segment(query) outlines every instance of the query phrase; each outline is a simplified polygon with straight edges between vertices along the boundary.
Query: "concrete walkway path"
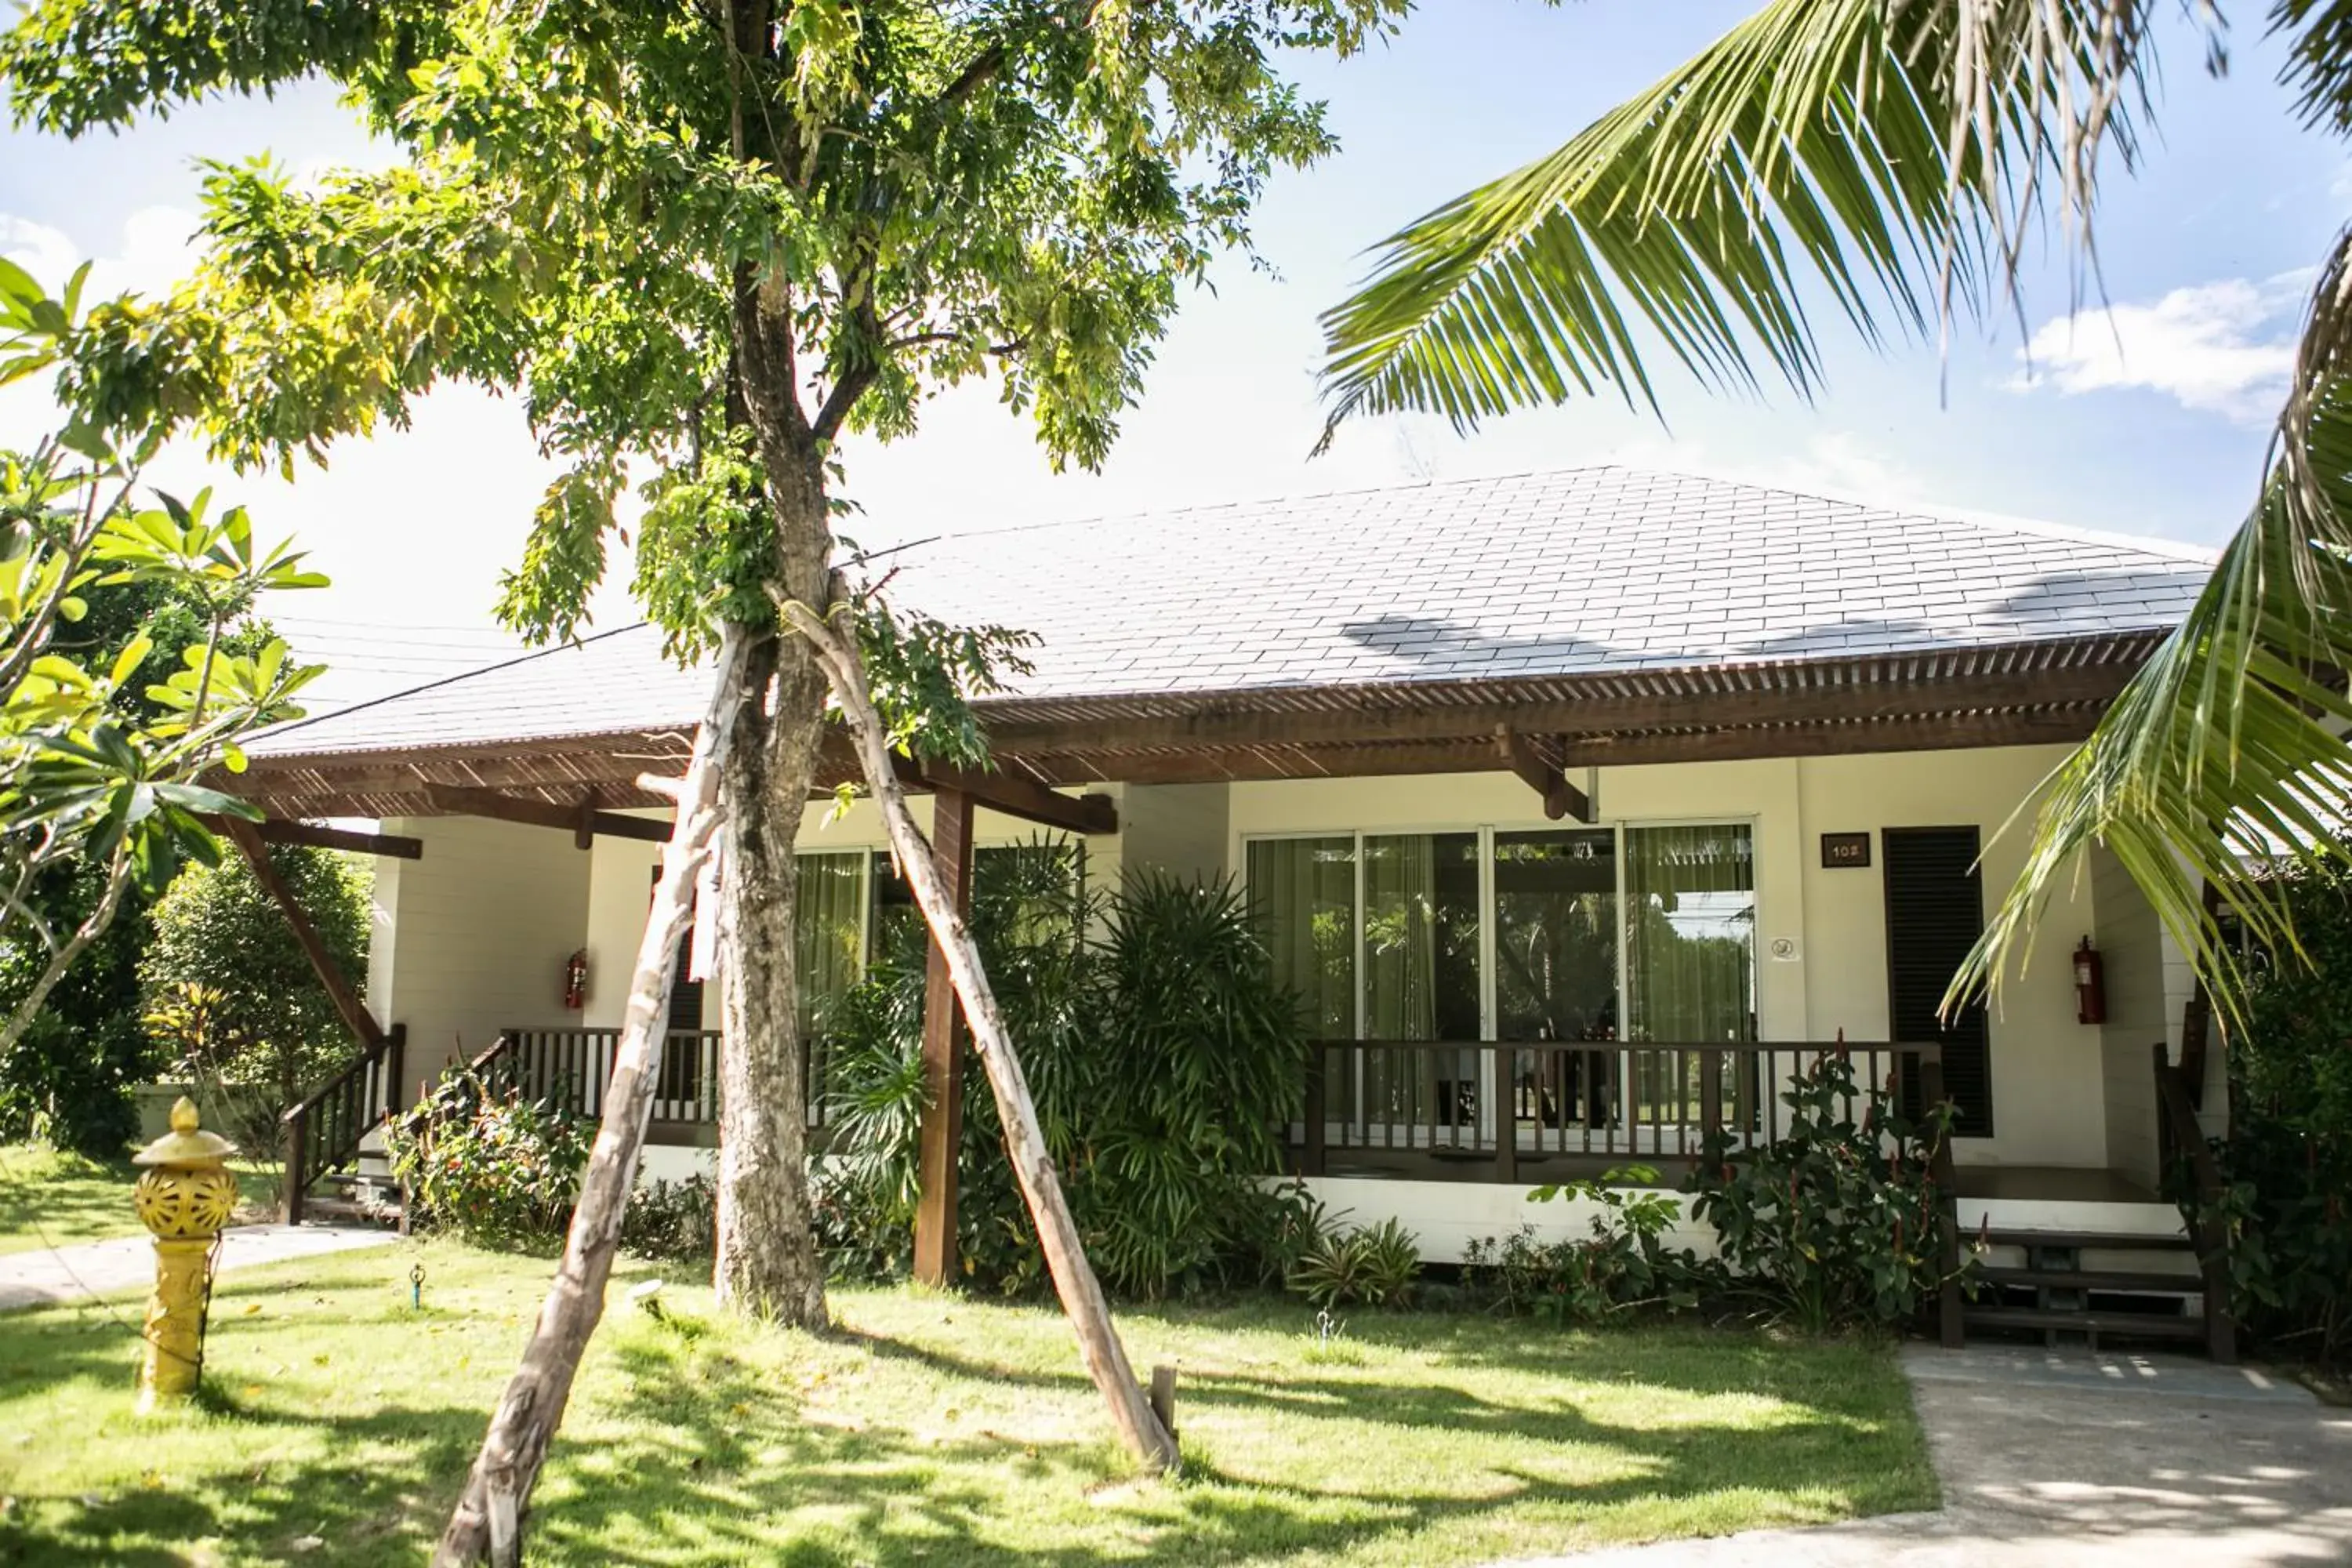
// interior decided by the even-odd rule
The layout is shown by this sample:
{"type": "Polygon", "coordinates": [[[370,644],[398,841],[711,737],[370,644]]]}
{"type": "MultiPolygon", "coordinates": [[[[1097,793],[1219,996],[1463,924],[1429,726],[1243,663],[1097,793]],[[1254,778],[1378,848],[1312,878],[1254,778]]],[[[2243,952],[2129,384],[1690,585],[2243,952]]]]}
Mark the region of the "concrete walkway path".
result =
{"type": "Polygon", "coordinates": [[[1906,1346],[1902,1358],[1947,1503],[1940,1512],[1887,1516],[1809,1530],[1766,1531],[1542,1560],[1564,1568],[1969,1568],[1997,1563],[2007,1568],[2231,1568],[2352,1562],[2352,1411],[2325,1407],[2306,1390],[2249,1368],[2221,1368],[2189,1357],[1978,1345],[1959,1352],[1906,1346]]]}
{"type": "MultiPolygon", "coordinates": [[[[108,1294],[147,1285],[154,1277],[154,1258],[151,1239],[144,1235],[0,1256],[0,1310],[108,1294]]],[[[298,1226],[270,1225],[236,1226],[226,1232],[218,1268],[226,1270],[390,1243],[396,1235],[378,1226],[298,1226]]]]}

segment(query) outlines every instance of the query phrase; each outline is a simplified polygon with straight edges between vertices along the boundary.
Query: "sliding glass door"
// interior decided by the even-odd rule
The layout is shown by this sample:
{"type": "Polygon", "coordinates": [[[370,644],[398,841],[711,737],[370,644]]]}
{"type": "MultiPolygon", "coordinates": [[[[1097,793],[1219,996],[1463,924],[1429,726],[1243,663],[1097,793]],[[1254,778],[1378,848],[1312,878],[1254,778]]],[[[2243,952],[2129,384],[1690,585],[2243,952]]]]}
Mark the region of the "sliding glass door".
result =
{"type": "MultiPolygon", "coordinates": [[[[1625,1122],[1686,1124],[1698,1089],[1697,1052],[1629,1051],[1631,1045],[1722,1046],[1755,1038],[1755,903],[1752,829],[1737,823],[1325,836],[1248,841],[1246,876],[1280,977],[1302,995],[1316,1038],[1360,1045],[1327,1053],[1325,1088],[1328,1116],[1409,1132],[1383,1146],[1446,1147],[1473,1131],[1482,1145],[1532,1122],[1540,1147],[1544,1130],[1609,1128],[1625,1122]]],[[[1726,1091],[1743,1100],[1753,1091],[1727,1074],[1726,1091]]]]}

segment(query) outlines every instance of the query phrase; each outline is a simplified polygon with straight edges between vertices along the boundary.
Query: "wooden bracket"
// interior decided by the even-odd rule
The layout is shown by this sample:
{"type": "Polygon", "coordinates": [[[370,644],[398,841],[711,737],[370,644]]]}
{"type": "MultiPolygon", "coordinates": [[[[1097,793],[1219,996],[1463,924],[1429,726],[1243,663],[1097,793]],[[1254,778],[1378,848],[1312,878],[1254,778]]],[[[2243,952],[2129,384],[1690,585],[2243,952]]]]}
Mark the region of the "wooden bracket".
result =
{"type": "Polygon", "coordinates": [[[1498,725],[1496,731],[1497,752],[1506,767],[1541,796],[1546,817],[1555,821],[1569,817],[1588,825],[1594,821],[1595,812],[1586,793],[1569,782],[1561,771],[1538,756],[1524,737],[1508,725],[1498,725]]]}
{"type": "Polygon", "coordinates": [[[593,795],[576,807],[478,788],[427,783],[424,789],[436,808],[447,814],[474,816],[572,832],[576,843],[598,835],[666,844],[671,837],[670,823],[596,809],[593,795]]]}
{"type": "Polygon", "coordinates": [[[894,755],[893,762],[903,788],[961,792],[979,805],[1005,816],[1081,835],[1106,835],[1118,832],[1118,819],[1115,803],[1108,795],[1093,795],[1073,797],[1051,789],[1027,775],[1007,770],[978,773],[929,761],[915,762],[894,755]]]}
{"type": "Polygon", "coordinates": [[[256,825],[240,818],[225,818],[226,831],[248,863],[257,881],[280,910],[318,979],[331,998],[345,1026],[362,1047],[372,1051],[385,1041],[384,1032],[376,1025],[350,978],[341,972],[289,888],[271,863],[262,837],[256,825]]]}

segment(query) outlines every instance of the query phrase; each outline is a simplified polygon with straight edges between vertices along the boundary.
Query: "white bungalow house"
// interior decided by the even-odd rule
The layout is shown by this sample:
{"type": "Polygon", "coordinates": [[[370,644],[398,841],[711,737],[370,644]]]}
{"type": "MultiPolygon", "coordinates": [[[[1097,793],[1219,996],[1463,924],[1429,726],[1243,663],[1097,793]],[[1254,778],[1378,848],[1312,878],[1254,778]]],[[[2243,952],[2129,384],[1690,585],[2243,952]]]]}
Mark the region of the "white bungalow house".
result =
{"type": "MultiPolygon", "coordinates": [[[[894,555],[896,600],[948,619],[1036,632],[1035,673],[982,705],[1001,773],[927,780],[982,854],[1054,826],[1084,835],[1086,876],[1108,883],[1144,866],[1244,881],[1323,1042],[1290,1132],[1296,1169],[1339,1210],[1404,1220],[1433,1259],[1525,1222],[1568,1223],[1523,1202],[1529,1184],[1634,1159],[1672,1169],[1712,1120],[1769,1137],[1777,1079],[1842,1037],[1871,1075],[1938,1068],[1958,1109],[1956,1224],[2024,1255],[1989,1321],[2119,1327],[2110,1297],[2194,1334],[2197,1282],[2176,1209],[2157,1199],[2165,1079],[2217,1115],[2221,1068],[2194,1037],[2179,1068],[2191,981],[2144,901],[2104,852],[2053,905],[2033,953],[1990,1009],[1939,1023],[1945,984],[2021,864],[2023,831],[2000,831],[2188,606],[2210,570],[2206,552],[2046,526],[1873,507],[1700,478],[1599,468],[942,536],[894,555]],[[2086,939],[2104,969],[2104,1007],[2085,1022],[2073,960],[2086,939]]],[[[257,742],[245,785],[283,826],[358,815],[383,822],[364,1028],[398,1026],[405,1050],[312,1103],[306,1175],[340,1161],[400,1089],[496,1046],[591,1109],[619,1018],[665,814],[633,781],[680,766],[704,681],[663,661],[655,631],[639,626],[283,728],[257,742]]],[[[804,917],[823,987],[847,984],[893,882],[874,816],[813,802],[803,835],[804,917]]],[[[672,1174],[709,1157],[717,988],[682,985],[648,1171],[672,1174]]]]}

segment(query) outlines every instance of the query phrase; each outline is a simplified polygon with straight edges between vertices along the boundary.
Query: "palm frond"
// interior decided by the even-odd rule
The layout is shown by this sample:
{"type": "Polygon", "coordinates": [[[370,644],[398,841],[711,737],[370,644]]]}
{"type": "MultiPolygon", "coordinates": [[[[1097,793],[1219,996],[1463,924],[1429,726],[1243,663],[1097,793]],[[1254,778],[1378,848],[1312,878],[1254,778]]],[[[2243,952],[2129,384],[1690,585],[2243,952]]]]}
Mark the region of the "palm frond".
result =
{"type": "Polygon", "coordinates": [[[2132,158],[2148,0],[1774,0],[1676,71],[1538,162],[1443,205],[1382,243],[1369,282],[1326,315],[1326,442],[1349,416],[1413,408],[1442,413],[1460,430],[1501,413],[1594,393],[1603,383],[1657,405],[1643,346],[1653,338],[1711,387],[1753,385],[1759,361],[1803,395],[1815,389],[1821,364],[1804,294],[1822,292],[1866,338],[1926,332],[1930,320],[1989,308],[1996,282],[2014,279],[2021,240],[2057,196],[2084,256],[2102,147],[2132,158]]]}
{"type": "Polygon", "coordinates": [[[2282,955],[2301,952],[2277,866],[2298,855],[2352,859],[2345,838],[2352,794],[2352,701],[2344,681],[2352,666],[2352,230],[2340,237],[2316,286],[2264,490],[2184,622],[2130,682],[2085,743],[2053,773],[2034,822],[2026,867],[1953,985],[1954,1001],[1989,984],[2025,951],[2051,890],[2077,855],[2095,843],[2110,849],[2195,965],[2226,1026],[2244,1017],[2246,972],[2202,893],[2209,883],[2257,942],[2282,955]]]}

